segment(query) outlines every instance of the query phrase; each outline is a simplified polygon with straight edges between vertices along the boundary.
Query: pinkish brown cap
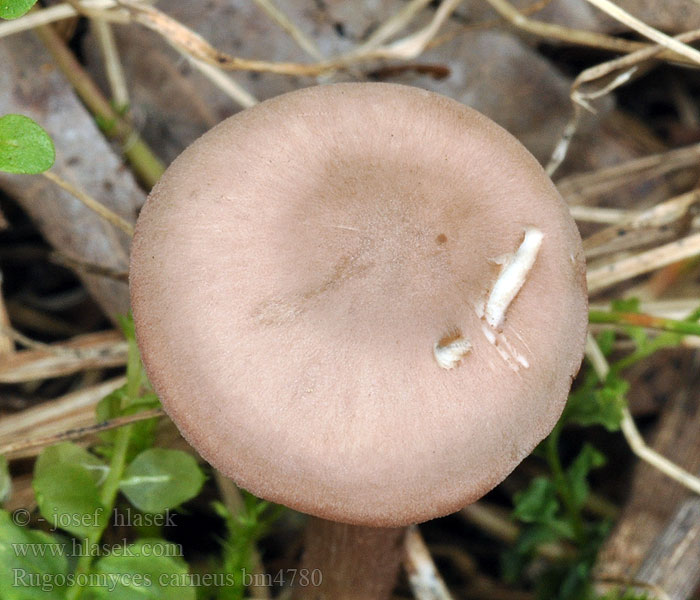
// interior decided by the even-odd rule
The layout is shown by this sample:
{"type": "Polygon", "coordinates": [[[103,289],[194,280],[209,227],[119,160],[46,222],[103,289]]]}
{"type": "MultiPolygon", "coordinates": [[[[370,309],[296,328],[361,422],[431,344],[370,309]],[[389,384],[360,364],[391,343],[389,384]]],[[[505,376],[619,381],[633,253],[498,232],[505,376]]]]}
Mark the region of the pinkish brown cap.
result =
{"type": "Polygon", "coordinates": [[[584,264],[579,235],[563,201],[534,158],[508,133],[482,115],[450,99],[415,88],[375,83],[316,86],[277,97],[224,121],[185,150],[155,187],[139,218],[132,249],[131,296],[138,340],[148,373],[166,409],[187,440],[216,468],[256,495],[326,519],[376,526],[399,526],[448,514],[478,499],[505,478],[555,425],[582,357],[587,318],[584,264]]]}

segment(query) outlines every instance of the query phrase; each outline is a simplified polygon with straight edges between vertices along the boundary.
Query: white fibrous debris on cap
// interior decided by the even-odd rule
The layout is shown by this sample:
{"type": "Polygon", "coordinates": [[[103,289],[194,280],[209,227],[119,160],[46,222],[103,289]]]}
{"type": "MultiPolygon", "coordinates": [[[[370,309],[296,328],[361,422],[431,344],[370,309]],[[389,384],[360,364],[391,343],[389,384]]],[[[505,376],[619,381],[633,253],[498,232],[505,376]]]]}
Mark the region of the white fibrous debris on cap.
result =
{"type": "Polygon", "coordinates": [[[434,345],[434,355],[437,362],[440,367],[446,369],[451,369],[457,366],[471,349],[471,343],[460,335],[443,338],[434,345]]]}
{"type": "Polygon", "coordinates": [[[525,231],[524,239],[516,252],[503,266],[486,303],[485,316],[487,323],[494,328],[500,327],[504,319],[507,309],[522,287],[536,259],[544,236],[542,232],[536,228],[528,227],[525,231]]]}

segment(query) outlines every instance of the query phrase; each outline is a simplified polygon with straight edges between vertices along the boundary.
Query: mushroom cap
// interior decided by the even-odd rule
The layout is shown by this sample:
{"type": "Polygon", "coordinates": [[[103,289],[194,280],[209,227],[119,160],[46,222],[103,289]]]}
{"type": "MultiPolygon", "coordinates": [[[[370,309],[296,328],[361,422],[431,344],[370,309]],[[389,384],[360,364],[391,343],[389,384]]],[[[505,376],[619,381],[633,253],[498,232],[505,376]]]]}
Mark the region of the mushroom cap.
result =
{"type": "Polygon", "coordinates": [[[555,425],[582,359],[587,320],[585,269],[579,234],[560,195],[531,154],[512,136],[484,116],[448,98],[415,88],[384,83],[351,83],[308,88],[274,98],[227,119],[197,140],[174,161],[149,197],[138,221],[132,248],[130,286],[137,337],[148,374],[166,410],[185,437],[215,468],[258,496],[326,519],[372,526],[400,526],[448,514],[478,499],[505,478],[555,425]],[[527,228],[542,232],[542,246],[497,330],[487,324],[482,311],[502,267],[499,258],[516,252],[527,228]],[[435,347],[459,338],[470,347],[452,369],[439,366],[435,347]]]}

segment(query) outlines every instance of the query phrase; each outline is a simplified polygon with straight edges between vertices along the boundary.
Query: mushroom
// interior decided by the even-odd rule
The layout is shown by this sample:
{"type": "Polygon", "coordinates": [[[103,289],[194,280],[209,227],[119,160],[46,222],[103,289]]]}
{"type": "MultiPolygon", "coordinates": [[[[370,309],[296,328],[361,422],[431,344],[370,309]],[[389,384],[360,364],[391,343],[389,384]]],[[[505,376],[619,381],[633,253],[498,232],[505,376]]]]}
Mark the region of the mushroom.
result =
{"type": "Polygon", "coordinates": [[[276,97],[227,119],[192,144],[175,160],[149,197],[138,221],[132,248],[130,286],[137,337],[147,372],[166,409],[186,439],[215,467],[253,494],[320,518],[310,526],[305,566],[322,570],[323,584],[299,590],[300,597],[370,600],[389,597],[400,558],[400,528],[454,512],[477,499],[501,482],[555,425],[582,359],[587,318],[584,258],[579,235],[562,199],[535,159],[510,134],[479,113],[451,99],[415,88],[381,83],[353,83],[312,87],[276,97]]]}

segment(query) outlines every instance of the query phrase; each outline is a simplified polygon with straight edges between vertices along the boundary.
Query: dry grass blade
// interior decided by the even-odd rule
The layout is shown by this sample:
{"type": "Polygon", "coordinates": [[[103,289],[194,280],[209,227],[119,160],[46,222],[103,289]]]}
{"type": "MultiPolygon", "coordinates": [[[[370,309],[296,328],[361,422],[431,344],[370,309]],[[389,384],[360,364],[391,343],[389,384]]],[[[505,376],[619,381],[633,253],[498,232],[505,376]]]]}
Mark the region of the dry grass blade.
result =
{"type": "Polygon", "coordinates": [[[289,75],[317,75],[329,70],[331,66],[324,63],[309,64],[297,63],[273,62],[240,58],[221,52],[215,48],[201,36],[179,22],[154,7],[146,6],[132,0],[120,0],[119,5],[128,8],[132,16],[133,20],[158,33],[176,48],[202,61],[226,70],[241,70],[282,74],[289,75]]]}
{"type": "Polygon", "coordinates": [[[570,205],[569,210],[573,218],[578,221],[605,224],[614,224],[622,222],[630,217],[631,212],[623,209],[590,206],[578,205],[570,205]]]}
{"type": "MultiPolygon", "coordinates": [[[[15,414],[3,417],[0,421],[0,437],[5,445],[25,439],[51,436],[66,430],[78,428],[94,424],[95,406],[102,398],[122,386],[126,382],[126,377],[118,377],[44,403],[15,414]]],[[[18,453],[22,456],[32,456],[39,452],[33,451],[18,453]]]]}
{"type": "MultiPolygon", "coordinates": [[[[584,70],[576,78],[571,87],[571,94],[572,100],[576,101],[577,97],[586,95],[578,90],[582,85],[594,81],[618,71],[626,71],[632,68],[636,65],[650,59],[659,57],[664,49],[664,45],[657,45],[653,46],[649,46],[622,57],[602,63],[584,70]]],[[[700,38],[700,30],[693,30],[679,35],[674,38],[668,38],[680,42],[692,42],[700,38]]],[[[684,44],[684,47],[689,47],[684,44]]]]}
{"type": "Polygon", "coordinates": [[[487,0],[490,5],[511,25],[526,32],[540,37],[562,41],[567,43],[597,48],[617,52],[628,53],[647,48],[647,44],[624,39],[595,32],[577,29],[555,24],[531,19],[506,0],[487,0]]]}
{"type": "MultiPolygon", "coordinates": [[[[675,481],[697,494],[700,494],[700,479],[666,458],[651,448],[647,446],[637,428],[628,408],[624,408],[621,429],[625,438],[634,454],[675,481]]],[[[586,355],[593,367],[598,377],[602,382],[606,379],[610,369],[606,359],[594,338],[589,333],[586,343],[586,355]]]]}
{"type": "Polygon", "coordinates": [[[377,48],[387,40],[400,31],[405,28],[416,15],[432,1],[430,0],[412,0],[407,3],[395,14],[386,21],[373,32],[364,43],[357,47],[353,54],[364,54],[377,48]]]}
{"type": "Polygon", "coordinates": [[[376,53],[380,57],[390,58],[413,59],[420,55],[426,48],[429,43],[437,34],[439,30],[445,22],[459,5],[463,0],[443,0],[436,11],[430,23],[425,27],[417,32],[395,42],[384,48],[377,48],[376,53]]]}
{"type": "Polygon", "coordinates": [[[586,200],[615,190],[640,176],[651,178],[684,168],[697,166],[700,159],[700,144],[695,144],[666,152],[647,156],[617,165],[585,173],[572,175],[557,181],[557,188],[566,201],[570,203],[582,203],[586,200]]]}
{"type": "Polygon", "coordinates": [[[80,336],[59,345],[52,345],[47,348],[43,348],[19,351],[0,359],[0,383],[17,383],[67,375],[89,369],[120,366],[126,364],[127,345],[122,336],[113,330],[80,336]],[[57,348],[63,351],[56,352],[57,348]]]}
{"type": "Polygon", "coordinates": [[[108,267],[72,258],[57,251],[49,253],[49,259],[52,263],[57,264],[70,269],[88,274],[98,275],[123,282],[128,282],[128,271],[121,271],[108,267]]]}
{"type": "Polygon", "coordinates": [[[307,54],[318,60],[323,60],[323,55],[313,41],[298,27],[270,0],[254,0],[255,3],[287,33],[307,54]]]}
{"type": "Polygon", "coordinates": [[[9,325],[0,325],[0,332],[5,336],[25,347],[49,352],[59,356],[75,356],[75,351],[66,349],[61,346],[55,346],[34,340],[16,330],[9,325]]]}
{"type": "Polygon", "coordinates": [[[43,437],[24,439],[0,445],[0,455],[7,455],[11,456],[21,453],[26,456],[27,451],[35,451],[60,442],[78,439],[101,432],[113,429],[137,422],[163,416],[165,412],[160,408],[156,408],[116,418],[104,422],[71,429],[43,437]]]}
{"type": "Polygon", "coordinates": [[[120,216],[104,205],[76,186],[65,180],[55,173],[46,170],[42,175],[69,193],[84,204],[88,208],[92,210],[105,220],[121,230],[129,236],[133,236],[134,230],[133,226],[120,216]]]}
{"type": "Polygon", "coordinates": [[[681,260],[700,254],[700,233],[696,233],[667,244],[627,257],[611,261],[589,268],[587,276],[589,293],[594,293],[604,288],[681,260]]]}
{"type": "Polygon", "coordinates": [[[408,527],[404,540],[405,553],[404,564],[410,586],[416,600],[452,600],[452,596],[446,586],[433,561],[429,551],[416,525],[408,527]]]}
{"type": "MultiPolygon", "coordinates": [[[[571,86],[570,95],[573,105],[573,114],[555,147],[549,162],[546,167],[547,173],[551,178],[565,159],[571,142],[578,128],[580,122],[582,107],[590,111],[595,112],[589,101],[607,94],[616,88],[628,82],[634,74],[637,64],[663,54],[664,47],[660,45],[648,46],[624,56],[586,69],[577,76],[571,86]],[[579,89],[582,85],[612,75],[612,79],[604,87],[585,92],[579,89]]],[[[700,38],[700,30],[694,30],[677,36],[674,39],[680,42],[691,42],[700,38]]]]}
{"type": "Polygon", "coordinates": [[[665,47],[691,60],[700,66],[700,52],[677,39],[672,38],[634,17],[619,7],[609,0],[585,0],[588,2],[608,14],[608,15],[655,42],[661,46],[665,47]]]}
{"type": "Polygon", "coordinates": [[[646,243],[655,237],[668,236],[664,231],[656,231],[667,227],[674,222],[689,216],[688,212],[694,204],[700,201],[700,190],[695,190],[658,204],[644,211],[628,213],[627,217],[616,222],[614,226],[608,227],[584,239],[583,246],[588,258],[612,251],[618,251],[646,243]]]}
{"type": "Polygon", "coordinates": [[[178,47],[177,50],[198,70],[215,85],[239,105],[244,108],[251,107],[258,103],[258,99],[219,68],[211,64],[198,59],[187,53],[182,49],[178,47]]]}
{"type": "Polygon", "coordinates": [[[118,109],[122,109],[128,107],[130,103],[127,83],[122,66],[111,25],[104,19],[100,17],[92,18],[92,22],[103,56],[104,64],[112,95],[112,100],[118,109]]]}

